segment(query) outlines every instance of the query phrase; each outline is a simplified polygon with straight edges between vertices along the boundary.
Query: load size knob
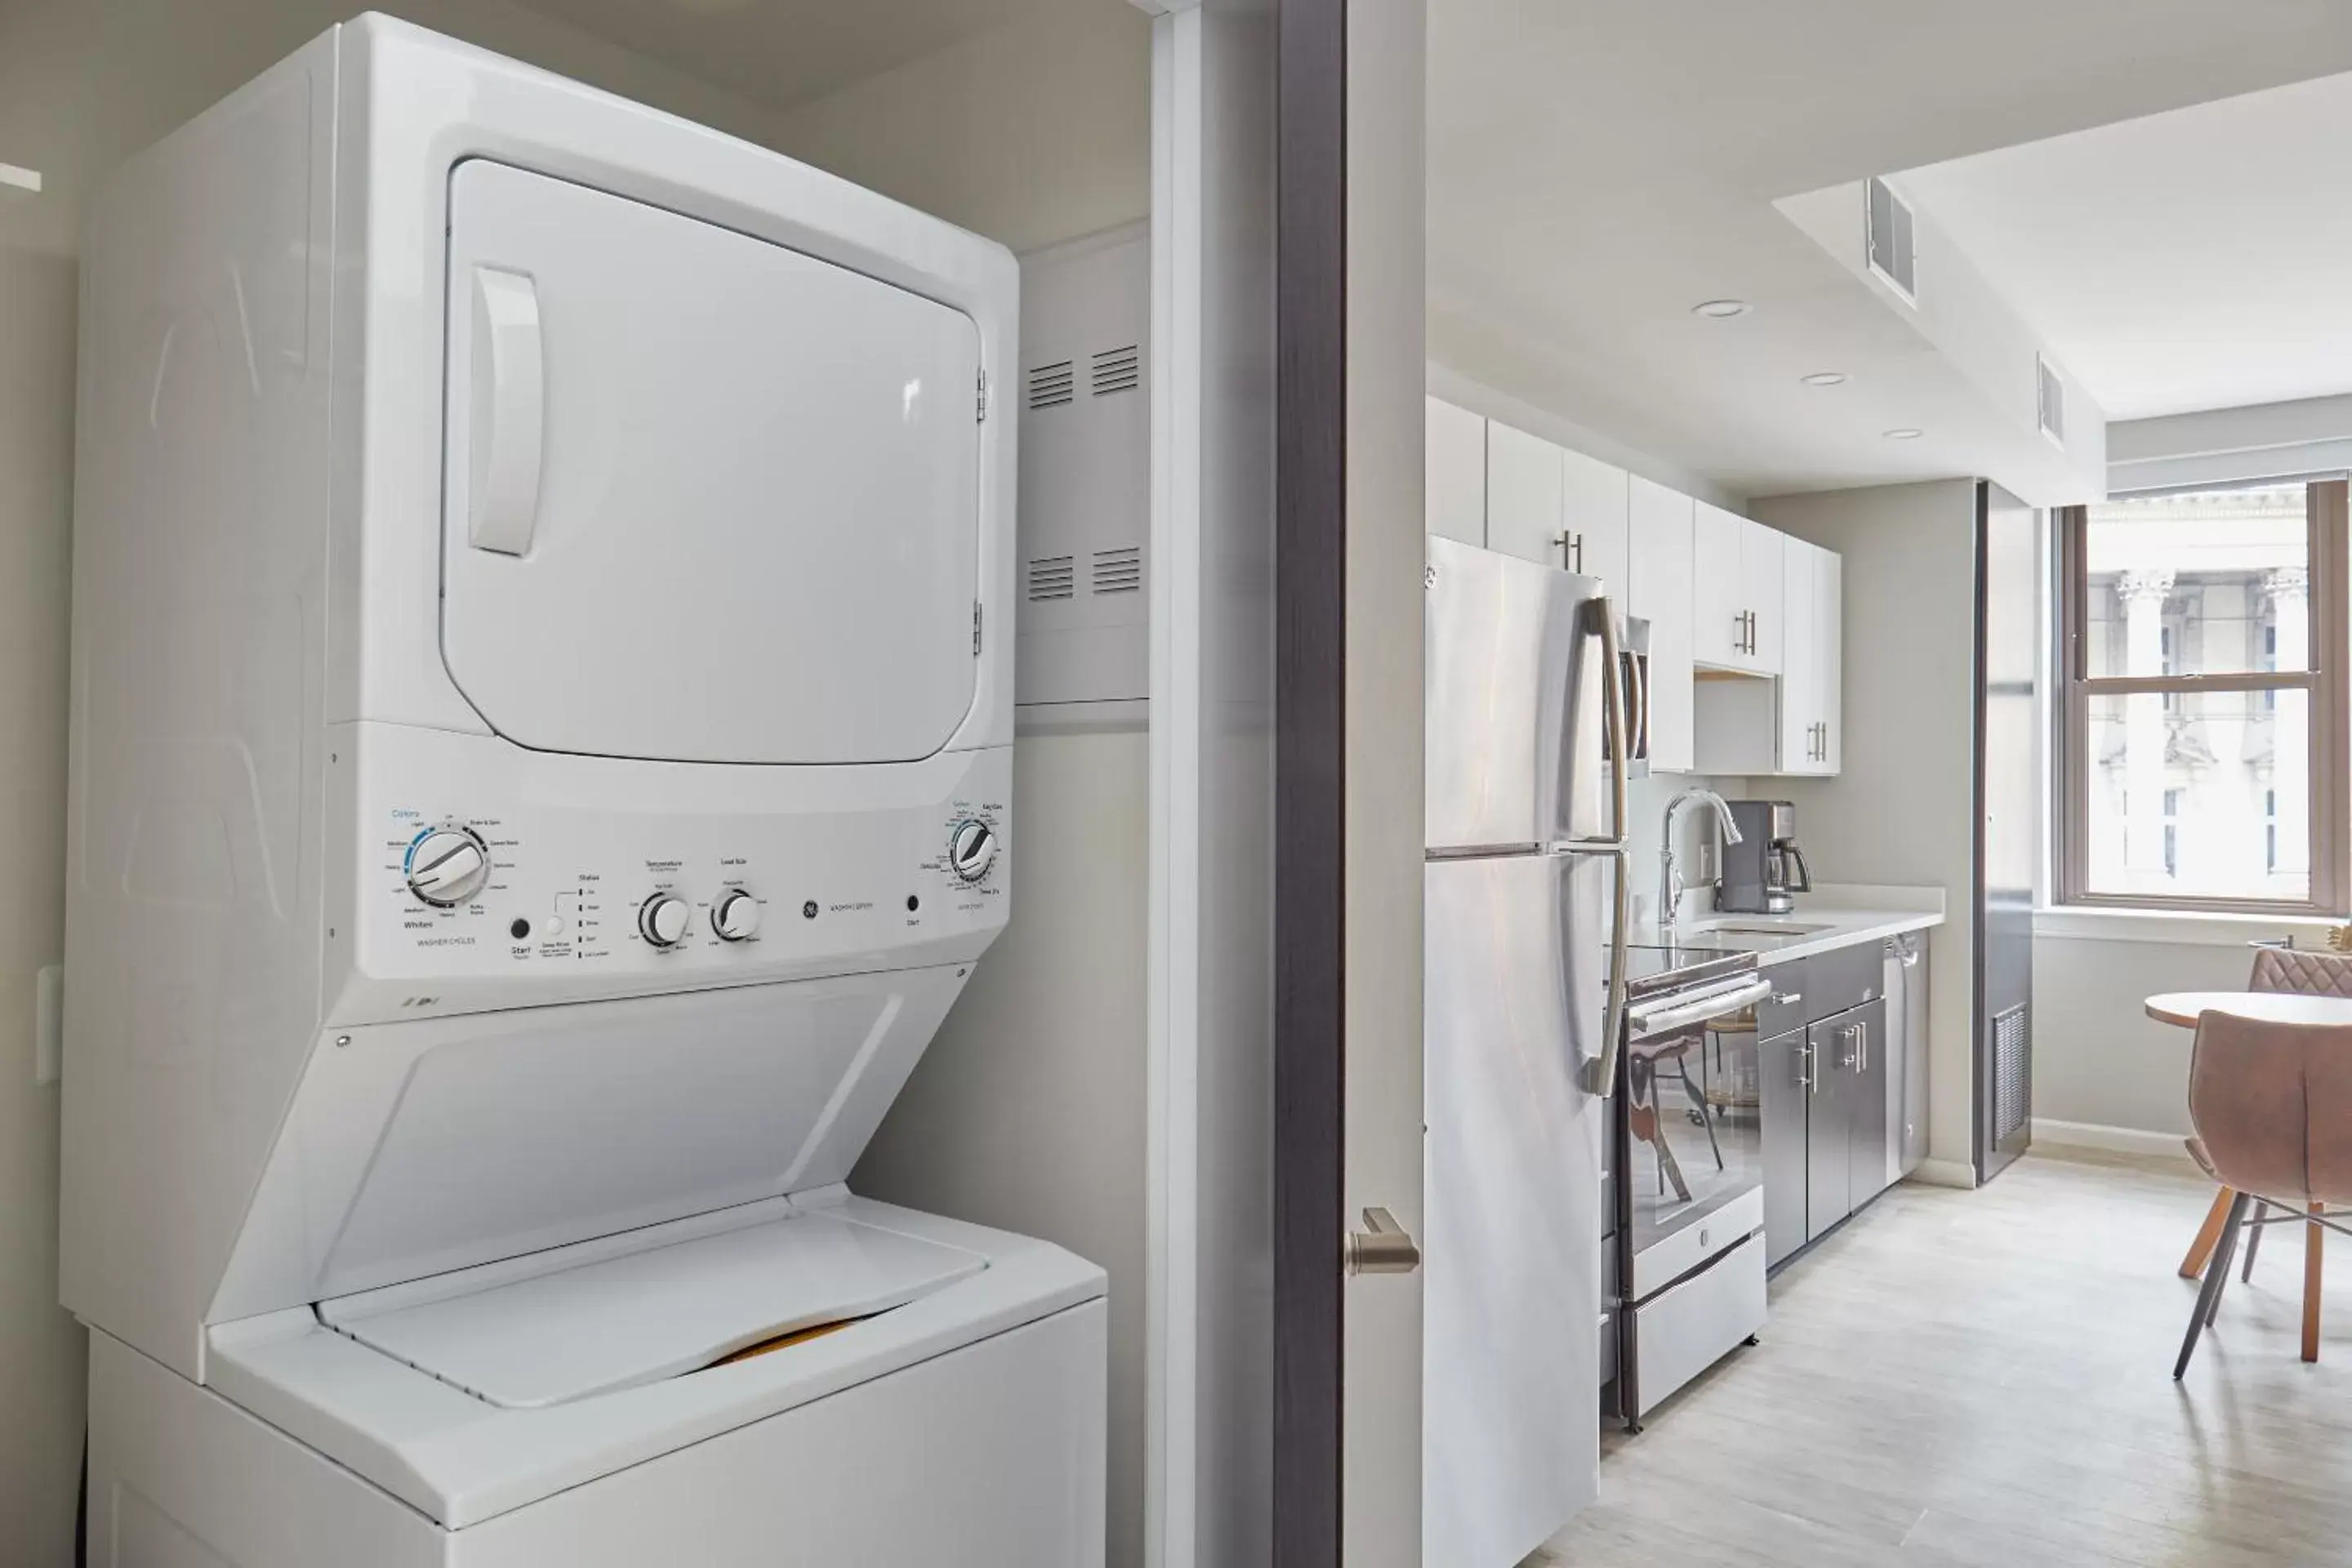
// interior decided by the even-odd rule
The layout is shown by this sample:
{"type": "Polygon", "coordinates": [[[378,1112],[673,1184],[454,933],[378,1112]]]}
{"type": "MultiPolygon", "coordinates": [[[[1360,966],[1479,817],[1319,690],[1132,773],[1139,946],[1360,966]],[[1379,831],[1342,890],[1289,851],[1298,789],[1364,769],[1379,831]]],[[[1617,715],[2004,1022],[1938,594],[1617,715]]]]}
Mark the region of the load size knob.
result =
{"type": "Polygon", "coordinates": [[[958,878],[967,883],[977,883],[988,873],[998,852],[998,841],[992,829],[984,822],[968,819],[957,824],[950,833],[950,868],[958,878]]]}
{"type": "Polygon", "coordinates": [[[491,867],[485,844],[471,831],[461,827],[441,827],[423,832],[411,843],[404,860],[404,875],[408,889],[422,901],[436,907],[450,907],[464,903],[479,892],[487,882],[491,867]]]}
{"type": "Polygon", "coordinates": [[[760,927],[761,910],[757,899],[743,889],[731,889],[722,894],[712,906],[711,921],[715,933],[724,941],[734,942],[747,941],[756,934],[760,927]]]}
{"type": "Polygon", "coordinates": [[[638,923],[645,940],[658,948],[675,947],[684,939],[690,922],[690,910],[685,900],[672,894],[657,893],[648,899],[641,908],[638,923]]]}

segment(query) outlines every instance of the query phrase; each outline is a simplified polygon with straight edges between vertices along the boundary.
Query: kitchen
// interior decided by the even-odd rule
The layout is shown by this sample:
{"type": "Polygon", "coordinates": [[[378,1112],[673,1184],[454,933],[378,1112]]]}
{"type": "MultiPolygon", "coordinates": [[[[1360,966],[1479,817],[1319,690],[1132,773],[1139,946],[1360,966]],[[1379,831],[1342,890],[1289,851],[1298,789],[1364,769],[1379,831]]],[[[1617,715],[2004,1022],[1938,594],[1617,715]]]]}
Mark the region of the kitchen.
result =
{"type": "MultiPolygon", "coordinates": [[[[2101,1254],[2095,1203],[2137,1215],[2163,1192],[2186,1242],[2200,1184],[2184,1155],[2188,1037],[2139,1017],[2149,991],[2245,985],[2247,943],[2322,944],[2332,904],[2288,876],[2301,802],[2258,777],[2251,823],[2186,777],[2204,765],[2272,767],[2263,725],[2200,751],[2166,694],[2165,778],[2121,719],[2159,697],[2093,697],[2089,756],[2072,719],[2061,558],[2087,538],[2086,631],[2100,637],[2133,507],[2182,510],[2293,475],[2294,542],[2252,604],[2301,589],[2303,479],[2341,468],[2342,387],[2292,349],[2227,348],[2245,291],[2290,285],[2273,258],[2228,258],[2184,240],[2206,211],[2311,197],[2339,175],[2284,160],[2241,193],[2224,187],[2339,88],[2315,81],[2209,104],[2181,61],[2163,81],[2094,76],[2106,100],[2024,134],[2026,89],[1979,53],[1970,64],[2008,84],[1930,129],[1898,116],[1899,93],[1856,100],[1786,31],[1720,22],[1678,51],[1663,22],[1537,21],[1511,5],[1430,5],[1430,226],[1423,479],[1429,556],[1426,1313],[1423,1560],[1626,1563],[1771,1536],[1772,1489],[1727,1454],[1823,1369],[1822,1304],[1888,1340],[1843,1358],[1887,1375],[1906,1331],[1966,1335],[1978,1377],[2044,1353],[2041,1329],[2004,1320],[2009,1291],[2042,1288],[2036,1230],[2057,1257],[2101,1254]],[[1575,579],[1615,616],[1628,777],[1612,736],[1569,734],[1560,820],[1477,827],[1460,805],[1515,765],[1517,664],[1547,657],[1485,605],[1449,611],[1445,582],[1503,558],[1575,579]],[[1517,846],[1560,863],[1570,1065],[1543,1093],[1578,1116],[1577,1080],[1593,1085],[1596,1159],[1544,1146],[1518,1094],[1537,1058],[1516,1020],[1475,993],[1539,979],[1496,962],[1484,931],[1550,920],[1539,891],[1466,908],[1451,883],[1517,846]],[[1490,1331],[1528,1279],[1600,1303],[1597,1369],[1534,1387],[1490,1331]],[[1967,1234],[1974,1276],[1941,1287],[1979,1311],[1958,1323],[1901,1295],[1926,1237],[1967,1234]],[[1502,1188],[1560,1191],[1600,1193],[1591,1241],[1530,1197],[1498,1214],[1502,1188]],[[2108,304],[2095,283],[2168,246],[2185,253],[2108,304]],[[1741,1504],[1686,1524],[1671,1500],[1720,1484],[1741,1504]],[[1671,58],[1695,74],[1675,93],[1638,86],[1671,58]],[[2172,865],[2219,881],[2200,910],[2172,865]],[[1747,50],[1782,70],[1749,80],[1728,62],[1747,50]],[[2108,826],[2162,799],[2159,830],[2108,826]],[[1512,1255],[1533,1235],[1561,1251],[1549,1266],[1512,1255]],[[2063,887],[2074,840],[2095,869],[2063,887]],[[1465,1438],[1497,1418],[1515,1443],[1465,1438]],[[2199,107],[2133,104],[2136,87],[2199,107]]],[[[1927,1450],[1866,1420],[1795,1450],[1828,1466],[1888,1461],[1893,1489],[1945,1507],[1967,1489],[1901,1465],[1927,1450]]],[[[1784,1547],[1870,1560],[1876,1521],[1824,1513],[1784,1547]]],[[[1936,1385],[1915,1425],[1968,1450],[1982,1419],[1965,1388],[1936,1385]]],[[[2194,662],[2177,596],[2147,676],[2255,667],[2194,662]]],[[[2310,562],[2318,574],[2329,504],[2313,484],[2310,562]]],[[[2081,1331],[2064,1338],[2072,1365],[2110,1364],[2081,1331]]],[[[1900,48],[1875,58],[1889,80],[1927,63],[1900,48]]],[[[1956,1510],[1981,1521],[2007,1512],[1976,1490],[1956,1510]]],[[[1592,623],[1571,661],[1607,662],[1592,623]]],[[[2138,1414],[2082,1440],[2120,1443],[2138,1414]]]]}

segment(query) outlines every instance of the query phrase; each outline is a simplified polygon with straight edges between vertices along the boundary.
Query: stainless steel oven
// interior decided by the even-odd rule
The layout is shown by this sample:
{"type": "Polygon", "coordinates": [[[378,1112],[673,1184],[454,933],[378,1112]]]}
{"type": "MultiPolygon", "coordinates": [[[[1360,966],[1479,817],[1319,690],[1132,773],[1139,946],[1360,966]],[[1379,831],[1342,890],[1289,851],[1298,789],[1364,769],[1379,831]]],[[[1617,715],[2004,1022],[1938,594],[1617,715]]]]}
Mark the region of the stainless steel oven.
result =
{"type": "Polygon", "coordinates": [[[1758,1041],[1750,1020],[1754,1003],[1771,993],[1751,953],[1706,948],[1634,949],[1622,1065],[1614,1099],[1615,1318],[1619,1336],[1614,1413],[1637,1430],[1645,1413],[1761,1327],[1764,1302],[1763,1157],[1758,1041]]]}

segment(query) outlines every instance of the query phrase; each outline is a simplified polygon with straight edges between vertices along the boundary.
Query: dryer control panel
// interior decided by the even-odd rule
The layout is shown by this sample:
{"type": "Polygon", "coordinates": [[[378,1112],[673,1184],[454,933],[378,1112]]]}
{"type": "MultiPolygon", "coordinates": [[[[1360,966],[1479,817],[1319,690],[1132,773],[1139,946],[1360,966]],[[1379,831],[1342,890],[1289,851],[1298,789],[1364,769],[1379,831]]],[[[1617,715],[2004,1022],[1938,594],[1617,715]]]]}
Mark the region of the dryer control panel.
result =
{"type": "Polygon", "coordinates": [[[975,952],[1005,921],[1009,899],[1009,757],[976,752],[943,796],[925,803],[761,813],[581,805],[583,790],[498,801],[461,783],[467,770],[399,770],[450,781],[413,791],[371,773],[361,790],[362,861],[357,879],[357,962],[366,980],[399,983],[404,1008],[437,1003],[446,982],[479,978],[571,980],[658,975],[657,984],[729,984],[948,961],[975,952]]]}

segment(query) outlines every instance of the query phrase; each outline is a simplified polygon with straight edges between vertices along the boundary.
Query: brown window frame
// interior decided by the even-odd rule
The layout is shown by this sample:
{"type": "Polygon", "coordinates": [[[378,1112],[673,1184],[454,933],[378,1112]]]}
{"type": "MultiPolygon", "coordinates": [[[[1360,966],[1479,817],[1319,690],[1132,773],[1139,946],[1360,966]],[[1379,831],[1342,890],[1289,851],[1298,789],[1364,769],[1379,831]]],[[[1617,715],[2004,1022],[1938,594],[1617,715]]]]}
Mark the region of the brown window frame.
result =
{"type": "Polygon", "coordinates": [[[2187,676],[2088,676],[2087,624],[2086,507],[2056,510],[2058,539],[2056,621],[2059,686],[2055,730],[2056,900],[2067,906],[2329,918],[2344,917],[2352,889],[2352,797],[2348,797],[2347,687],[2347,484],[2344,479],[2306,480],[2311,666],[2306,671],[2256,671],[2187,676]],[[2308,692],[2311,897],[2297,900],[2098,892],[2088,888],[2089,715],[2095,698],[2154,693],[2218,693],[2296,689],[2308,692]]]}

